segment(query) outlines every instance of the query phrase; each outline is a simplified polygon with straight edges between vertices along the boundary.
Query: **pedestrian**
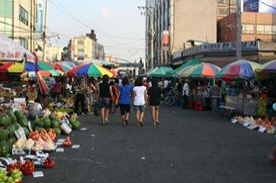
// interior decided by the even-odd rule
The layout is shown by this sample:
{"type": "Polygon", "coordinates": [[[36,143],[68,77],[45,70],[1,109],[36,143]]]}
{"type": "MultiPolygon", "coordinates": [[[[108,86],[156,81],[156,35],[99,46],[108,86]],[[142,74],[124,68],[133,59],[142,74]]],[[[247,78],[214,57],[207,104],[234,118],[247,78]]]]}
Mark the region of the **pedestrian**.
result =
{"type": "Polygon", "coordinates": [[[83,114],[87,111],[85,111],[85,97],[84,92],[85,94],[85,89],[82,85],[81,81],[78,81],[76,84],[75,88],[74,86],[75,96],[74,111],[75,113],[85,115],[83,114]],[[81,105],[81,110],[80,112],[79,105],[81,105]]]}
{"type": "Polygon", "coordinates": [[[102,78],[102,82],[100,84],[99,82],[98,95],[98,103],[100,110],[100,117],[102,122],[100,123],[103,125],[108,125],[109,123],[109,111],[111,103],[111,98],[113,97],[112,88],[109,83],[109,76],[105,74],[102,78]]]}
{"type": "Polygon", "coordinates": [[[155,79],[153,79],[152,82],[152,87],[149,88],[148,93],[148,98],[149,104],[151,107],[151,113],[153,122],[153,126],[155,126],[159,124],[159,111],[161,96],[162,90],[160,86],[159,88],[158,81],[155,79]]]}
{"type": "Polygon", "coordinates": [[[119,94],[118,87],[116,86],[114,81],[110,81],[110,87],[111,85],[113,95],[111,99],[111,104],[110,109],[111,107],[111,111],[113,114],[116,110],[116,107],[118,103],[119,94]]]}
{"type": "Polygon", "coordinates": [[[188,79],[185,79],[185,82],[182,89],[183,103],[183,108],[186,109],[187,109],[187,107],[189,96],[189,88],[188,79]]]}
{"type": "Polygon", "coordinates": [[[55,102],[58,102],[58,100],[61,95],[62,89],[62,85],[61,81],[56,81],[56,82],[53,87],[53,95],[55,102]]]}
{"type": "Polygon", "coordinates": [[[88,103],[87,101],[88,105],[87,103],[88,107],[88,111],[91,115],[93,112],[94,96],[95,96],[96,90],[95,82],[94,78],[90,78],[87,89],[87,95],[88,101],[87,99],[88,103]]]}
{"type": "Polygon", "coordinates": [[[119,85],[119,100],[118,102],[120,106],[121,117],[122,121],[125,126],[129,124],[128,123],[130,111],[131,100],[133,89],[132,85],[129,84],[129,81],[127,76],[126,76],[122,78],[122,83],[123,84],[119,85]]]}
{"type": "Polygon", "coordinates": [[[136,113],[136,125],[139,126],[143,126],[144,122],[143,124],[144,115],[144,111],[146,104],[147,94],[147,90],[143,83],[142,77],[138,77],[135,81],[135,85],[133,89],[134,105],[134,109],[136,113]]]}

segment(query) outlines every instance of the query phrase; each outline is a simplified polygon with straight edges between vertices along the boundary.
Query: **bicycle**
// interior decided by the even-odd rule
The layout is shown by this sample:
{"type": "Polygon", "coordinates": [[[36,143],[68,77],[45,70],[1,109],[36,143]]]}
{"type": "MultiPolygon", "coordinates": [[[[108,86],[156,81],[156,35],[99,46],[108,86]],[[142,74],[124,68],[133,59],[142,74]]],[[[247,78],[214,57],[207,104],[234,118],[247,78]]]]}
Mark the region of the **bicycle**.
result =
{"type": "Polygon", "coordinates": [[[171,106],[175,104],[176,100],[180,98],[178,97],[181,97],[180,93],[175,86],[174,88],[170,89],[170,90],[164,97],[164,104],[167,105],[171,106]]]}

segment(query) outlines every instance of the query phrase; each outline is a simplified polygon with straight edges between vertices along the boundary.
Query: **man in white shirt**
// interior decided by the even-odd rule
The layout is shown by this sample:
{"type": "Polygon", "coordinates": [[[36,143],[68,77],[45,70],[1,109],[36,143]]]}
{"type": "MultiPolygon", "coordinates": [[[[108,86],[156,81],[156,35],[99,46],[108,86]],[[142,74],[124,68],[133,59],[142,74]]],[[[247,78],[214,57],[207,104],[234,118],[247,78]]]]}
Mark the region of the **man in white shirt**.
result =
{"type": "Polygon", "coordinates": [[[189,96],[189,90],[188,79],[186,79],[182,89],[183,103],[183,108],[186,109],[187,109],[188,100],[189,96]]]}

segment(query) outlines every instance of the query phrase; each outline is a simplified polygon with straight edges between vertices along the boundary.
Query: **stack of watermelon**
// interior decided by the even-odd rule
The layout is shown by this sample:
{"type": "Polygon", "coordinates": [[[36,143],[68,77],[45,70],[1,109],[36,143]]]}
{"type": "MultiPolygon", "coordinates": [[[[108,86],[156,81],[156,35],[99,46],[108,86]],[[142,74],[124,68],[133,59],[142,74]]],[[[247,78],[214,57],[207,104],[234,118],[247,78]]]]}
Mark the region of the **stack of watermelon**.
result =
{"type": "Polygon", "coordinates": [[[60,122],[59,121],[55,116],[51,115],[46,115],[48,116],[44,116],[40,118],[37,115],[33,124],[34,129],[40,131],[43,129],[44,129],[48,132],[51,128],[55,130],[56,134],[59,135],[61,134],[60,126],[60,122]]]}
{"type": "Polygon", "coordinates": [[[69,127],[73,129],[74,130],[79,130],[81,126],[80,124],[80,120],[79,122],[78,117],[76,113],[75,113],[73,114],[72,114],[69,120],[69,127]]]}
{"type": "Polygon", "coordinates": [[[12,146],[16,141],[15,131],[18,130],[21,126],[23,127],[27,137],[29,133],[28,126],[28,121],[26,117],[19,111],[11,112],[13,111],[8,111],[8,113],[2,114],[0,116],[0,157],[4,157],[11,153],[12,147],[12,146]]]}

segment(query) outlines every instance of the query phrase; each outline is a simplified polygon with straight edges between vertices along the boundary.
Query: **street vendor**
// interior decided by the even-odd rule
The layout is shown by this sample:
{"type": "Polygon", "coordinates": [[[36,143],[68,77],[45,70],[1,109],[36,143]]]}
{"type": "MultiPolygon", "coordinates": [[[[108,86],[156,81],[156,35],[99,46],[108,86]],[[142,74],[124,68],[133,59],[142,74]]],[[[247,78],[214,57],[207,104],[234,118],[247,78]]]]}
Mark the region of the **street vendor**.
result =
{"type": "Polygon", "coordinates": [[[41,101],[37,98],[33,101],[30,100],[28,104],[29,115],[29,119],[32,120],[34,120],[36,116],[42,116],[43,114],[43,110],[42,105],[38,102],[41,101]]]}

